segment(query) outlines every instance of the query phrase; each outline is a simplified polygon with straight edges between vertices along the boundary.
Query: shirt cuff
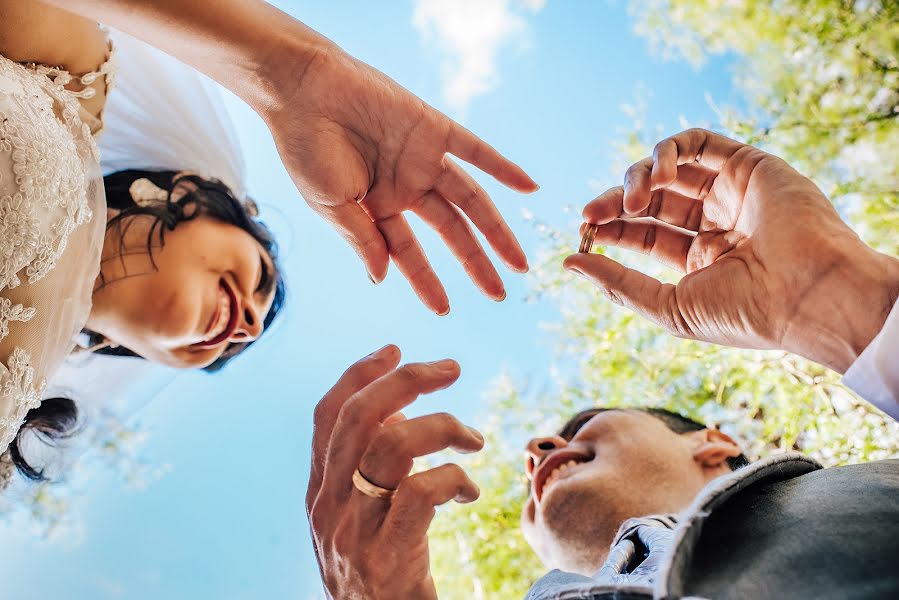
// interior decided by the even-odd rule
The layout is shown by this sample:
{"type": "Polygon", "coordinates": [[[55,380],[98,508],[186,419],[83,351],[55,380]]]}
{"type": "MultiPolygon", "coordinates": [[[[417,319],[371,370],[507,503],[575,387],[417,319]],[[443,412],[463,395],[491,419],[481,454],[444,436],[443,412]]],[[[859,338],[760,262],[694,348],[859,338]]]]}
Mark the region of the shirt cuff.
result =
{"type": "Polygon", "coordinates": [[[882,329],[845,373],[842,382],[847,387],[894,419],[899,420],[899,301],[896,301],[882,329]]]}

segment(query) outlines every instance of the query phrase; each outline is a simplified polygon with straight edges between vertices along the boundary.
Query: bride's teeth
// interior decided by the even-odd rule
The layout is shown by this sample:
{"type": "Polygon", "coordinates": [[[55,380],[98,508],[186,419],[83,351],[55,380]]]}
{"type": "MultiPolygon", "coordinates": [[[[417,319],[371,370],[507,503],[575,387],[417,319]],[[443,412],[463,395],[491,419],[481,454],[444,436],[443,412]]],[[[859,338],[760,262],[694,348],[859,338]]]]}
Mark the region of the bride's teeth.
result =
{"type": "Polygon", "coordinates": [[[219,314],[218,319],[211,330],[207,340],[212,340],[223,332],[227,326],[228,321],[230,320],[229,299],[227,295],[221,290],[219,302],[219,314]]]}

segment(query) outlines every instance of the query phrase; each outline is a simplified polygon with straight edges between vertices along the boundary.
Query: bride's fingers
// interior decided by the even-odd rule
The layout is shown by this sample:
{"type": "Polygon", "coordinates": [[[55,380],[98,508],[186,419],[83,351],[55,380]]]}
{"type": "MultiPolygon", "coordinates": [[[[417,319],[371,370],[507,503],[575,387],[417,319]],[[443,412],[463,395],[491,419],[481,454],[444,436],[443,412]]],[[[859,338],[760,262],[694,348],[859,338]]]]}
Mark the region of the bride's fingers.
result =
{"type": "Polygon", "coordinates": [[[582,253],[568,256],[564,262],[564,267],[588,279],[601,290],[612,301],[629,309],[654,322],[674,335],[682,337],[692,337],[691,331],[678,305],[674,285],[664,284],[649,276],[633,269],[628,268],[603,255],[582,253]]]}
{"type": "Polygon", "coordinates": [[[436,231],[459,261],[473,282],[489,297],[497,301],[504,300],[506,293],[502,280],[470,227],[464,215],[452,204],[435,192],[428,192],[414,212],[436,231]]]}
{"type": "Polygon", "coordinates": [[[628,218],[651,217],[674,226],[693,231],[698,231],[701,221],[703,209],[703,203],[693,198],[682,195],[670,189],[659,189],[651,192],[650,201],[646,208],[635,214],[631,214],[623,212],[623,187],[619,186],[608,190],[586,205],[583,211],[584,220],[589,223],[604,224],[618,218],[628,218]]]}
{"type": "Polygon", "coordinates": [[[686,272],[688,253],[694,240],[694,236],[660,222],[645,220],[635,221],[624,219],[617,219],[612,222],[597,226],[595,230],[594,243],[600,245],[610,245],[645,254],[671,268],[686,272]]]}
{"type": "Polygon", "coordinates": [[[405,217],[399,214],[377,221],[377,225],[384,237],[390,255],[400,271],[409,282],[413,289],[425,306],[438,315],[446,315],[450,309],[449,300],[444,288],[429,262],[405,217]]]}
{"type": "Polygon", "coordinates": [[[382,528],[382,534],[402,546],[418,545],[425,536],[436,511],[435,507],[453,500],[462,503],[472,502],[478,498],[480,491],[477,486],[459,465],[449,463],[408,477],[401,484],[391,504],[382,528]]]}
{"type": "Polygon", "coordinates": [[[520,167],[506,158],[494,148],[465,128],[454,122],[450,121],[450,131],[447,144],[448,152],[489,174],[505,185],[520,192],[527,193],[533,192],[539,189],[535,181],[520,167]]]}
{"type": "Polygon", "coordinates": [[[400,349],[393,345],[387,345],[358,361],[346,370],[339,380],[324,396],[316,406],[314,412],[311,469],[310,480],[307,496],[307,505],[315,498],[321,485],[328,453],[328,448],[340,410],[349,398],[373,382],[396,368],[401,356],[400,349]]]}
{"type": "Polygon", "coordinates": [[[669,185],[677,176],[678,166],[690,163],[697,163],[710,170],[719,172],[727,160],[745,145],[739,142],[715,133],[700,129],[689,129],[659,142],[653,150],[652,187],[661,187],[669,185]]]}
{"type": "Polygon", "coordinates": [[[478,183],[450,158],[446,157],[444,161],[444,170],[434,188],[436,192],[462,210],[485,237],[497,254],[510,269],[519,272],[526,272],[528,268],[527,258],[517,239],[488,195],[478,183]]]}
{"type": "Polygon", "coordinates": [[[315,211],[332,224],[339,233],[349,244],[363,262],[373,282],[378,283],[386,277],[389,261],[389,256],[387,246],[381,233],[371,219],[356,201],[335,205],[325,205],[317,203],[311,205],[315,211]]]}

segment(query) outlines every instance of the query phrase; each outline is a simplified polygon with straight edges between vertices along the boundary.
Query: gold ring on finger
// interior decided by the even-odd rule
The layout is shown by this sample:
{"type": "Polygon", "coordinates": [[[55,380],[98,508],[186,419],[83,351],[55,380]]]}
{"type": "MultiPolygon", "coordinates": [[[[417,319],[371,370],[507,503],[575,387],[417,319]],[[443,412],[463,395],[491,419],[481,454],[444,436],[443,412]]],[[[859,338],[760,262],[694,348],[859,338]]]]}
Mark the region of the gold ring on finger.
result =
{"type": "Polygon", "coordinates": [[[394,496],[397,490],[380,487],[374,484],[361,474],[358,468],[354,472],[352,478],[353,483],[357,490],[370,497],[378,499],[390,501],[394,496]]]}

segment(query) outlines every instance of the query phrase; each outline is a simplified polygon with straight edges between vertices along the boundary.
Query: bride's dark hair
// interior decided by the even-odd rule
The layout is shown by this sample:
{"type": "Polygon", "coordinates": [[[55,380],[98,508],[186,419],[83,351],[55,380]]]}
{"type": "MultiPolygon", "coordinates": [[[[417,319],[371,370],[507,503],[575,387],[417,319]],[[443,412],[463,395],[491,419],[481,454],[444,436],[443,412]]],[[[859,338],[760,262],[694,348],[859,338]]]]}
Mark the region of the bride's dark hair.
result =
{"type": "MultiPolygon", "coordinates": [[[[248,233],[266,250],[273,262],[276,282],[274,300],[263,322],[263,335],[282,307],[285,297],[285,286],[278,263],[278,246],[271,231],[259,220],[244,203],[238,200],[228,186],[216,179],[209,179],[190,173],[180,174],[174,171],[125,170],[104,176],[107,207],[121,211],[107,223],[107,230],[119,225],[122,237],[127,227],[127,220],[138,215],[146,215],[156,218],[147,235],[147,249],[152,262],[154,241],[163,246],[165,232],[175,229],[179,223],[191,220],[201,214],[205,214],[225,223],[239,227],[248,233]],[[167,193],[166,201],[143,206],[136,204],[130,193],[132,182],[143,178],[147,179],[167,193]],[[178,187],[184,194],[173,200],[173,193],[178,187]]],[[[232,343],[216,361],[202,370],[215,373],[254,342],[246,343],[232,343]]],[[[102,348],[98,353],[124,356],[139,356],[129,349],[121,347],[102,348]]],[[[101,337],[86,330],[91,345],[102,341],[101,337]]]]}
{"type": "MultiPolygon", "coordinates": [[[[130,218],[139,215],[147,215],[156,218],[147,236],[147,250],[151,259],[154,241],[160,245],[164,244],[164,232],[174,230],[178,224],[204,214],[242,229],[250,234],[266,251],[272,259],[276,281],[274,300],[263,322],[263,334],[277,315],[285,300],[285,286],[278,264],[278,248],[272,233],[222,181],[204,178],[194,174],[170,171],[126,170],[104,176],[107,206],[121,212],[108,222],[107,230],[119,224],[123,237],[130,218]],[[167,192],[166,201],[146,206],[135,204],[130,192],[131,183],[142,178],[149,179],[153,184],[167,192]],[[186,193],[174,200],[171,194],[180,183],[186,193]]],[[[52,446],[76,433],[78,412],[75,402],[66,398],[47,398],[40,406],[29,410],[16,437],[10,444],[9,453],[12,463],[22,476],[33,481],[45,480],[43,472],[28,462],[22,454],[22,442],[30,431],[46,444],[52,446]]],[[[216,361],[203,369],[208,372],[216,372],[249,346],[253,342],[230,345],[216,361]]],[[[102,348],[99,353],[123,356],[139,356],[126,348],[102,348]]],[[[92,345],[103,340],[100,335],[85,330],[92,345]]]]}

